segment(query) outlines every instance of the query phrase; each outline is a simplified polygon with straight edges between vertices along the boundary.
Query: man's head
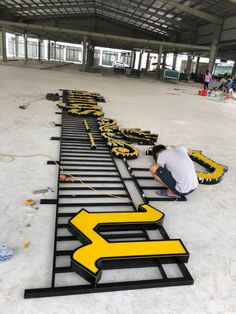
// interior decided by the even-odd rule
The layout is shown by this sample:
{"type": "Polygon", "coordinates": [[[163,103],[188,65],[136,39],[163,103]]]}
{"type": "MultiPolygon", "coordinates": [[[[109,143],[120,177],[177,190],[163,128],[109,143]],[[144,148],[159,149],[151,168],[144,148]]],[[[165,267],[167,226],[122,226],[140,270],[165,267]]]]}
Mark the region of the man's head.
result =
{"type": "Polygon", "coordinates": [[[157,145],[153,147],[152,152],[153,157],[156,162],[157,162],[158,157],[161,152],[167,149],[166,148],[164,145],[157,145]]]}

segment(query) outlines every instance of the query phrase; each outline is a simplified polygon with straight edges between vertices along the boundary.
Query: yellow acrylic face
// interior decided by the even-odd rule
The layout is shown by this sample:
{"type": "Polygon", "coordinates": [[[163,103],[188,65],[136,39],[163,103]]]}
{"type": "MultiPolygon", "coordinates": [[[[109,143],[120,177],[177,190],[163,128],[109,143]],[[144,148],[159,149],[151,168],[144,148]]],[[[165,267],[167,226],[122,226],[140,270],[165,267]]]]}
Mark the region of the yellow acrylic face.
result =
{"type": "Polygon", "coordinates": [[[116,120],[108,118],[98,118],[97,120],[100,132],[102,133],[107,131],[110,130],[108,131],[113,131],[115,132],[119,130],[119,128],[117,124],[116,120]]]}
{"type": "Polygon", "coordinates": [[[65,103],[61,102],[60,101],[57,105],[58,107],[63,109],[67,107],[67,105],[65,103]]]}
{"type": "Polygon", "coordinates": [[[69,97],[67,101],[70,103],[81,103],[85,102],[83,103],[87,102],[85,103],[97,104],[97,102],[92,98],[84,98],[78,97],[80,98],[73,97],[69,97]]]}
{"type": "Polygon", "coordinates": [[[196,162],[211,170],[211,172],[207,173],[196,171],[196,173],[200,183],[212,184],[217,183],[221,180],[224,174],[227,170],[228,169],[227,167],[217,163],[214,161],[203,155],[201,151],[197,150],[193,150],[193,152],[192,159],[196,162]]]}
{"type": "Polygon", "coordinates": [[[103,126],[105,125],[111,127],[109,128],[116,127],[117,127],[117,121],[115,119],[107,118],[101,118],[97,119],[97,121],[99,126],[103,126]]]}
{"type": "Polygon", "coordinates": [[[104,115],[105,114],[101,111],[93,109],[87,109],[82,108],[78,109],[74,109],[68,110],[69,113],[80,116],[87,116],[100,117],[104,115]]]}
{"type": "Polygon", "coordinates": [[[68,94],[69,96],[76,97],[89,97],[100,96],[100,97],[102,96],[98,93],[93,92],[81,91],[69,91],[68,94]]]}
{"type": "Polygon", "coordinates": [[[72,104],[74,103],[71,104],[67,107],[70,107],[72,109],[91,109],[98,110],[102,110],[102,107],[97,105],[89,104],[82,104],[84,103],[78,104],[72,104]]]}
{"type": "Polygon", "coordinates": [[[123,158],[137,158],[139,155],[139,150],[135,147],[125,142],[114,139],[109,138],[107,142],[107,145],[111,147],[112,147],[112,152],[115,156],[123,158]]]}
{"type": "Polygon", "coordinates": [[[126,158],[137,158],[139,155],[139,150],[135,147],[134,146],[123,141],[117,140],[115,138],[116,134],[114,133],[119,130],[116,120],[108,118],[100,118],[96,121],[98,121],[99,129],[103,138],[106,140],[108,147],[109,145],[112,149],[112,153],[117,157],[126,158]]]}
{"type": "Polygon", "coordinates": [[[102,237],[96,229],[100,226],[105,225],[114,225],[125,224],[130,225],[132,230],[132,224],[161,224],[164,217],[164,214],[148,204],[141,204],[138,212],[120,212],[92,213],[83,209],[74,217],[69,222],[69,226],[76,232],[85,239],[87,244],[75,250],[72,256],[72,262],[83,270],[91,275],[96,281],[99,277],[101,269],[99,265],[102,261],[107,260],[145,258],[176,257],[184,256],[188,257],[188,253],[184,247],[180,240],[161,240],[122,242],[109,242],[102,237]]]}
{"type": "Polygon", "coordinates": [[[129,129],[125,128],[121,128],[123,129],[120,129],[121,134],[126,138],[140,143],[150,144],[156,142],[158,136],[159,135],[150,133],[150,131],[143,131],[138,128],[133,128],[129,129]]]}
{"type": "Polygon", "coordinates": [[[111,131],[113,130],[105,129],[107,130],[103,130],[101,134],[101,135],[104,139],[109,140],[111,138],[113,138],[117,135],[111,131]]]}

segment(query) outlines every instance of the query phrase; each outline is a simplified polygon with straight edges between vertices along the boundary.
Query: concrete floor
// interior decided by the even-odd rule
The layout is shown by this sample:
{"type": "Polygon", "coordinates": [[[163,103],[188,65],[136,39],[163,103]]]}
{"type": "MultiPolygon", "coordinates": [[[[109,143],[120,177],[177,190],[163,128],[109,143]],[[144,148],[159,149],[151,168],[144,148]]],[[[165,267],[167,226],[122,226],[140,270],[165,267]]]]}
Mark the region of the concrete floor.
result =
{"type": "MultiPolygon", "coordinates": [[[[49,125],[50,121],[59,121],[60,116],[55,115],[55,104],[42,99],[47,92],[55,92],[60,88],[91,90],[99,92],[106,97],[107,102],[103,106],[106,116],[117,119],[120,127],[138,127],[159,133],[159,143],[176,145],[181,144],[196,149],[200,149],[210,158],[228,166],[229,170],[220,184],[211,186],[201,186],[183,203],[152,203],[166,214],[164,226],[171,238],[181,238],[190,253],[190,259],[187,266],[195,280],[194,286],[164,288],[40,299],[23,300],[24,288],[46,287],[50,284],[55,206],[40,206],[38,210],[24,207],[24,200],[31,196],[32,190],[56,186],[56,167],[46,165],[46,158],[18,158],[12,162],[0,162],[1,183],[0,228],[0,244],[4,244],[16,250],[12,261],[0,264],[0,314],[77,313],[115,314],[132,313],[185,314],[198,313],[231,314],[236,312],[236,262],[235,258],[236,240],[236,215],[235,211],[236,199],[235,189],[236,183],[236,154],[235,137],[236,105],[218,102],[204,97],[197,96],[198,85],[172,84],[140,79],[133,79],[124,77],[114,78],[90,74],[45,70],[16,67],[0,66],[0,148],[0,153],[34,154],[45,153],[57,158],[58,154],[58,143],[50,141],[50,137],[58,134],[59,130],[49,125]],[[36,99],[26,110],[20,110],[18,106],[36,99]],[[27,239],[30,243],[28,250],[23,248],[23,241],[27,239]]],[[[151,161],[148,156],[139,160],[140,166],[147,166],[151,161]]],[[[46,197],[54,197],[53,192],[46,197]]]]}

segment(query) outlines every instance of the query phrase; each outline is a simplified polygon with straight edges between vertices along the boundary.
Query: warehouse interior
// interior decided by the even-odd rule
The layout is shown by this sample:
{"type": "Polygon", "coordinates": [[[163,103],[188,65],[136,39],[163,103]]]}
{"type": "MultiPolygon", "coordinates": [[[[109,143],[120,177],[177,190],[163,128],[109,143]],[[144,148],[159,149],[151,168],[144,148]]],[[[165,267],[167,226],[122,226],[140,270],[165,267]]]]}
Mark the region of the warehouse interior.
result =
{"type": "MultiPolygon", "coordinates": [[[[230,0],[135,0],[87,0],[2,0],[0,4],[0,64],[1,146],[0,155],[1,189],[0,250],[6,247],[12,255],[4,260],[0,251],[0,314],[17,313],[21,314],[70,313],[129,314],[154,313],[163,314],[182,313],[231,314],[236,313],[236,262],[234,254],[236,242],[235,223],[236,185],[235,146],[236,97],[234,84],[230,96],[213,89],[214,98],[209,91],[203,96],[203,81],[194,79],[209,70],[215,82],[226,75],[234,81],[236,73],[236,0],[230,0]],[[141,203],[147,203],[165,214],[161,239],[181,239],[189,254],[185,261],[175,259],[173,265],[163,259],[151,260],[142,267],[130,262],[126,268],[114,263],[114,268],[105,267],[100,278],[94,283],[75,270],[69,260],[72,250],[76,249],[74,235],[70,233],[67,209],[58,217],[60,186],[64,186],[60,181],[60,161],[63,156],[63,118],[65,122],[65,132],[75,124],[76,116],[70,117],[65,109],[68,104],[63,97],[68,91],[74,93],[78,91],[98,93],[106,100],[95,104],[106,118],[115,119],[119,127],[146,130],[153,135],[157,134],[157,143],[172,146],[180,145],[199,151],[224,172],[218,184],[201,184],[183,202],[156,198],[154,189],[156,182],[152,180],[151,194],[144,194],[140,181],[129,169],[148,169],[153,162],[153,158],[147,154],[150,144],[127,142],[140,152],[138,158],[133,160],[111,157],[125,189],[137,209],[141,203]],[[58,220],[68,229],[65,234],[57,231],[58,220]],[[48,92],[57,97],[56,102],[45,99],[48,92]],[[179,280],[175,280],[177,271],[176,264],[182,273],[179,280]],[[123,62],[126,68],[114,66],[123,62]],[[36,204],[25,203],[33,199],[36,204]],[[66,237],[71,241],[63,242],[66,237]]],[[[88,194],[80,196],[86,210],[96,212],[115,211],[115,201],[123,201],[122,197],[108,193],[100,196],[103,206],[95,208],[97,190],[89,185],[88,194]]],[[[209,165],[207,172],[204,163],[194,163],[197,172],[215,173],[209,165]]],[[[73,213],[79,212],[80,208],[73,194],[68,202],[70,211],[74,205],[73,213]]],[[[102,141],[89,155],[99,156],[99,146],[106,146],[102,141]]],[[[92,125],[96,119],[88,114],[82,118],[92,125]]],[[[66,149],[70,163],[77,149],[72,148],[71,152],[66,149]]],[[[88,182],[94,179],[91,171],[88,175],[88,182]]],[[[80,181],[82,187],[86,188],[85,181],[80,181]]],[[[63,191],[64,203],[68,197],[63,191]]],[[[100,168],[101,181],[103,175],[100,168]]]]}

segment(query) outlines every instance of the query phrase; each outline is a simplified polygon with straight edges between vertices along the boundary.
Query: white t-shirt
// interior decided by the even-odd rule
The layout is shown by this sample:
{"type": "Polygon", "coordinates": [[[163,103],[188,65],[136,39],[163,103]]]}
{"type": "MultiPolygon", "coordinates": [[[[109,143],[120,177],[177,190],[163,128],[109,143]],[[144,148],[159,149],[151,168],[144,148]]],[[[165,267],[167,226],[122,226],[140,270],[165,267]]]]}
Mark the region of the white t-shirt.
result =
{"type": "Polygon", "coordinates": [[[176,182],[176,190],[182,193],[187,193],[190,191],[195,189],[198,185],[198,181],[195,170],[194,165],[188,154],[188,150],[182,146],[176,146],[176,147],[162,151],[158,157],[158,164],[163,167],[166,167],[171,173],[176,182]]]}

